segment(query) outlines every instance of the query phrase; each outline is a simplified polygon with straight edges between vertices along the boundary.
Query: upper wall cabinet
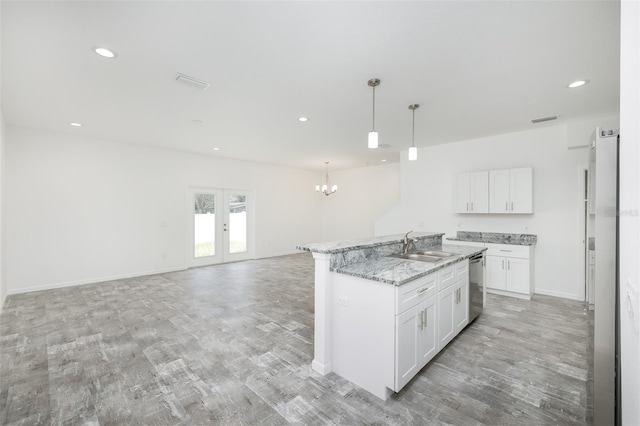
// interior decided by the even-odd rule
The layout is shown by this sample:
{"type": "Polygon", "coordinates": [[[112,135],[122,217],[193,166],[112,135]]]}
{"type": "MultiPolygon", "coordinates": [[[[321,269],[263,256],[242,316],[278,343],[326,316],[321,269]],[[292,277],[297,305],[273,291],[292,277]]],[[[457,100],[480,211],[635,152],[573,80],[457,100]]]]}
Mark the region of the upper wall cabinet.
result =
{"type": "Polygon", "coordinates": [[[481,172],[463,173],[456,176],[456,196],[455,213],[489,213],[489,172],[483,171],[481,172]]]}
{"type": "Polygon", "coordinates": [[[489,172],[489,213],[516,214],[529,214],[533,213],[533,168],[519,168],[517,169],[494,170],[489,172]]]}

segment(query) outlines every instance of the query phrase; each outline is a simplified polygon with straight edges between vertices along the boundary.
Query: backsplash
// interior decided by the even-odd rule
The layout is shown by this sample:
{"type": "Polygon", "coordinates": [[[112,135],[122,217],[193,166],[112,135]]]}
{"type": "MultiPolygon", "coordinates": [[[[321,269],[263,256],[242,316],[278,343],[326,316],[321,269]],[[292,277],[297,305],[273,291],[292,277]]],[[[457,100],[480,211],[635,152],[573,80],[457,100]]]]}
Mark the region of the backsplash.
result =
{"type": "Polygon", "coordinates": [[[537,243],[537,235],[531,234],[502,233],[488,232],[458,231],[455,238],[447,238],[450,240],[468,241],[477,242],[502,244],[525,245],[533,245],[537,243]]]}
{"type": "MultiPolygon", "coordinates": [[[[387,244],[351,250],[332,254],[330,262],[330,270],[335,270],[351,264],[399,253],[402,253],[402,242],[395,242],[387,244]]],[[[422,237],[416,237],[417,241],[412,243],[410,249],[414,250],[426,250],[442,247],[442,234],[430,236],[422,237]]]]}

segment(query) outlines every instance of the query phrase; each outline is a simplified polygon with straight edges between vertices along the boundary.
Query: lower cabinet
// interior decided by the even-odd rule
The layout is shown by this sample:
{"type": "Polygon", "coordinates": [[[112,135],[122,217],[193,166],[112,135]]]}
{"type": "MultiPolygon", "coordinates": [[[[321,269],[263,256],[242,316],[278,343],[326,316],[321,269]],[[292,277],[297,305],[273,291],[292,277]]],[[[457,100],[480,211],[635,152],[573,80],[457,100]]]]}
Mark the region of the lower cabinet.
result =
{"type": "Polygon", "coordinates": [[[468,260],[464,260],[433,273],[431,279],[422,279],[419,286],[408,284],[405,290],[399,287],[398,294],[407,295],[399,298],[396,320],[395,373],[395,392],[399,391],[444,347],[468,324],[468,287],[469,283],[468,266],[468,260]],[[440,290],[427,299],[402,312],[400,308],[406,300],[411,300],[409,296],[416,292],[424,294],[435,289],[440,290]]]}
{"type": "Polygon", "coordinates": [[[439,294],[439,311],[438,338],[439,348],[444,348],[468,323],[468,276],[453,285],[443,290],[439,294]]]}
{"type": "Polygon", "coordinates": [[[453,311],[454,317],[454,327],[455,331],[454,334],[456,335],[469,324],[469,299],[468,295],[469,293],[468,276],[467,280],[458,282],[455,286],[454,295],[454,307],[453,311]]]}
{"type": "Polygon", "coordinates": [[[428,363],[438,352],[437,326],[438,296],[433,296],[427,300],[403,313],[396,316],[396,334],[397,342],[396,346],[395,381],[395,389],[400,389],[405,386],[422,367],[428,363]]]}
{"type": "Polygon", "coordinates": [[[427,275],[398,286],[337,273],[332,274],[331,317],[331,370],[382,399],[387,399],[393,393],[401,390],[468,322],[468,260],[464,259],[427,275]]]}
{"type": "Polygon", "coordinates": [[[511,295],[529,299],[533,293],[533,254],[529,246],[510,246],[494,244],[487,244],[488,249],[486,259],[486,279],[485,283],[489,291],[493,291],[499,294],[511,295]]]}

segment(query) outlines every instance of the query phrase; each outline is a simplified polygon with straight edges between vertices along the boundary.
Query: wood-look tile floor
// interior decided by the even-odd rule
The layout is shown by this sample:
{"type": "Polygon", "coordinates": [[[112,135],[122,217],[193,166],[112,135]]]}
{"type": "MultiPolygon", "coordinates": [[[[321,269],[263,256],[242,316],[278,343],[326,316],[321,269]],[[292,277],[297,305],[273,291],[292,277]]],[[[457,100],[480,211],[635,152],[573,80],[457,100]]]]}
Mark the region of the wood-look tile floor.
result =
{"type": "Polygon", "coordinates": [[[9,296],[0,319],[0,422],[4,425],[64,424],[111,425],[223,425],[338,424],[415,425],[440,424],[471,425],[580,425],[592,423],[587,398],[589,321],[581,303],[536,295],[531,302],[491,295],[484,313],[452,342],[399,393],[384,402],[333,374],[322,376],[310,370],[313,352],[313,260],[308,253],[194,269],[166,274],[9,296]]]}

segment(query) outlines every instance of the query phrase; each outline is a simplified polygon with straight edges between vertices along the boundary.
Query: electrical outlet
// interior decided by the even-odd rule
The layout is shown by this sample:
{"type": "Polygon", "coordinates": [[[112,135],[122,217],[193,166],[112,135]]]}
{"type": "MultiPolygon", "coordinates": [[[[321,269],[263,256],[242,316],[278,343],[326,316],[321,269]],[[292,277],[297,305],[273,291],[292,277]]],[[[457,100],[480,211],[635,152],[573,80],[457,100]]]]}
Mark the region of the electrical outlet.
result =
{"type": "Polygon", "coordinates": [[[349,302],[349,299],[345,297],[340,297],[336,299],[338,300],[337,301],[338,305],[345,306],[345,307],[348,306],[349,302]]]}

